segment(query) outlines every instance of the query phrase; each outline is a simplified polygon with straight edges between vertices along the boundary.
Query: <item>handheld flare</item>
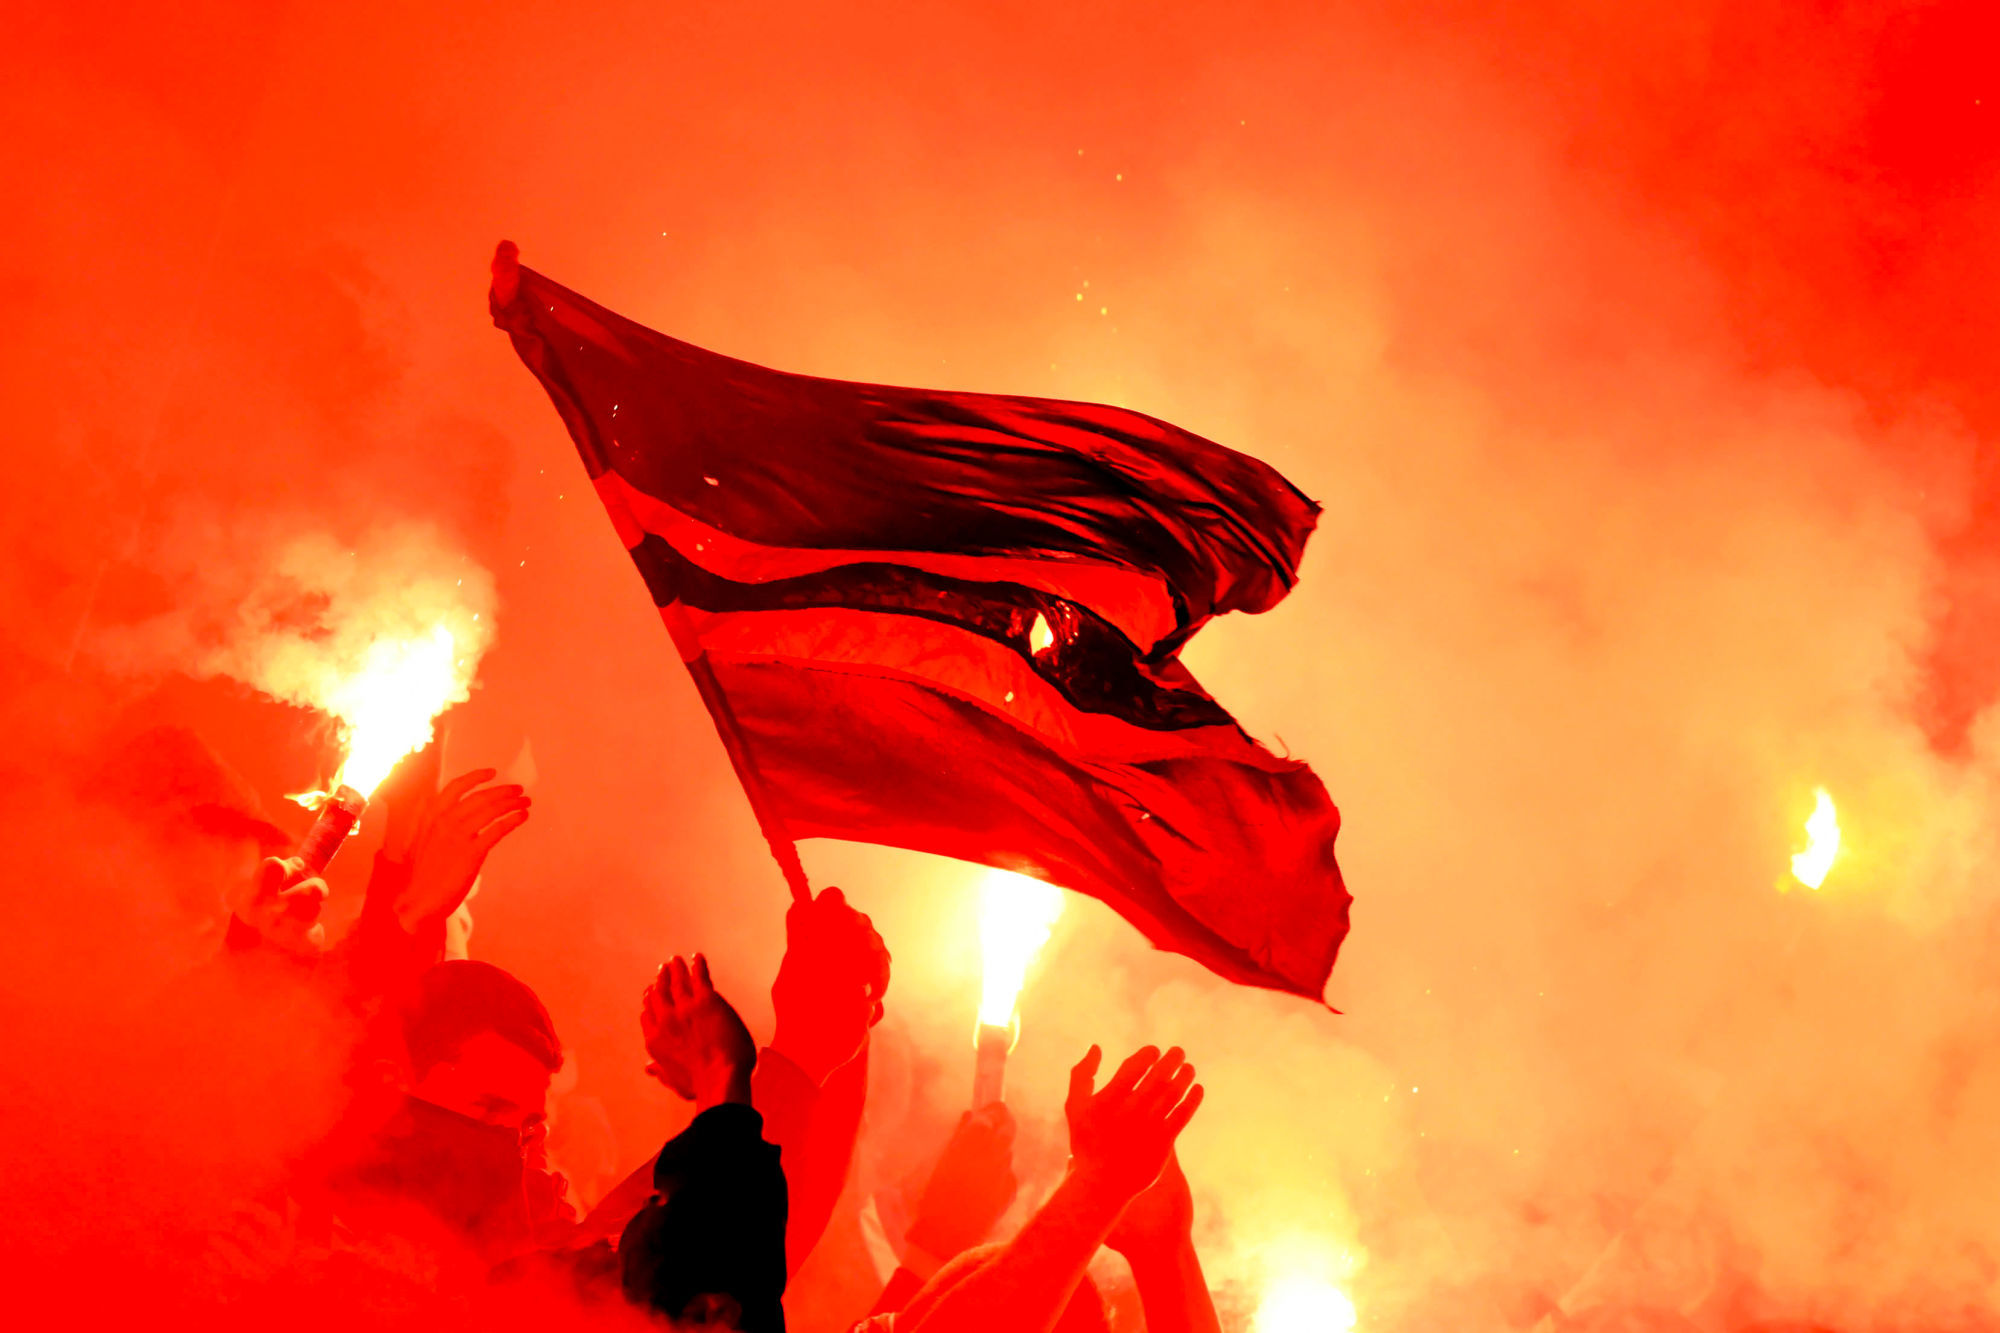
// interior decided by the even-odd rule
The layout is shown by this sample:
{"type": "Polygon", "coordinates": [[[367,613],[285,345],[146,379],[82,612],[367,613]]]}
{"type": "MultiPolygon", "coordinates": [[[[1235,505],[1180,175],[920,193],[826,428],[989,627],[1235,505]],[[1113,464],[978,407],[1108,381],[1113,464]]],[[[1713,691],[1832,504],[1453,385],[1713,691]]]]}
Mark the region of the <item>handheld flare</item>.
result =
{"type": "Polygon", "coordinates": [[[300,844],[296,854],[304,863],[306,877],[320,876],[358,822],[367,804],[366,798],[352,787],[342,783],[321,805],[317,819],[300,844]]]}
{"type": "Polygon", "coordinates": [[[982,995],[975,1038],[976,1059],[973,1104],[975,1109],[1003,1099],[1006,1060],[1019,1034],[1017,1004],[1030,964],[1049,938],[1053,926],[1064,908],[1061,891],[1045,882],[1009,872],[990,870],[981,892],[982,995]]]}
{"type": "Polygon", "coordinates": [[[981,1022],[977,1028],[976,1041],[975,1076],[972,1103],[974,1110],[1004,1099],[1006,1062],[1017,1035],[1014,1026],[998,1027],[981,1022]]]}
{"type": "Polygon", "coordinates": [[[297,852],[309,875],[320,875],[359,821],[370,796],[399,761],[432,740],[434,720],[453,699],[462,697],[469,670],[449,629],[440,623],[426,632],[404,637],[386,637],[371,643],[358,668],[348,675],[330,674],[315,695],[315,703],[338,718],[346,756],[330,793],[309,793],[292,798],[320,812],[297,852]]]}

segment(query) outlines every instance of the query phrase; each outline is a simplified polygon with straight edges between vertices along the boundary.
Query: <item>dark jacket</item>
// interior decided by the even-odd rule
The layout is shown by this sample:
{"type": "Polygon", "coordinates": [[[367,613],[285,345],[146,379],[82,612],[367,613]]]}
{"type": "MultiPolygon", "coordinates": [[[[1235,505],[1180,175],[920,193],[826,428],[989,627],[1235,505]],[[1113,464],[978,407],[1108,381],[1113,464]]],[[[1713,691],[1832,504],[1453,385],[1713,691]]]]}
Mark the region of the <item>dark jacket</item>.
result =
{"type": "Polygon", "coordinates": [[[725,1296],[737,1303],[743,1333],[784,1333],[782,1298],[786,1283],[787,1190],[777,1148],[762,1139],[763,1117],[748,1105],[724,1104],[707,1109],[662,1149],[654,1169],[654,1196],[625,1229],[619,1247],[622,1280],[627,1297],[636,1304],[678,1319],[698,1296],[725,1296]]]}

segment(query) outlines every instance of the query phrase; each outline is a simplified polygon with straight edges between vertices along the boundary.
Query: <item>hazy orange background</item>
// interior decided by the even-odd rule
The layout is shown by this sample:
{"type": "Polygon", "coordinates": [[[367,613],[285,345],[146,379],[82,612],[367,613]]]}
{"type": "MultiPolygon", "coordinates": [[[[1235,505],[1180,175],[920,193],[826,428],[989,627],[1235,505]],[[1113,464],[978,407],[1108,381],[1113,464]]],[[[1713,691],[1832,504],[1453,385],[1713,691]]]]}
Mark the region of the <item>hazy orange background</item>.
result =
{"type": "MultiPolygon", "coordinates": [[[[484,313],[485,259],[505,235],[531,265],[638,320],[735,356],[820,375],[1110,400],[1161,416],[1273,462],[1327,508],[1297,595],[1261,620],[1211,626],[1188,659],[1256,734],[1313,761],[1342,808],[1356,928],[1330,993],[1347,1018],[1218,986],[1183,961],[1147,955],[1106,911],[1075,903],[1028,998],[1015,1087],[1046,1166],[1061,1066],[1088,1040],[1186,1039],[1212,1090],[1187,1146],[1217,1278],[1247,1301],[1290,1236],[1343,1270],[1368,1327],[1528,1327],[1551,1306],[1678,1309],[1704,1327],[1780,1314],[1853,1326],[2000,1310],[2000,988],[1993,980],[2000,673],[2000,337],[2000,16],[1989,2],[1426,3],[25,5],[0,20],[0,162],[14,184],[0,226],[4,671],[18,833],[70,837],[33,793],[139,717],[187,721],[272,798],[324,774],[309,718],[114,653],[120,628],[218,612],[300,531],[372,553],[410,522],[496,577],[498,640],[452,733],[452,759],[534,774],[535,819],[494,857],[473,948],[539,987],[574,1051],[571,1123],[599,1115],[629,1163],[678,1118],[637,1073],[633,996],[662,953],[703,946],[758,1022],[781,938],[782,892],[707,723],[547,404],[484,313]],[[1818,782],[1841,799],[1851,855],[1820,896],[1775,891],[1818,782]]],[[[806,862],[878,915],[899,964],[862,1187],[889,1181],[941,1135],[970,1071],[971,872],[865,850],[809,847],[806,862]]],[[[91,1028],[96,988],[171,970],[140,925],[79,940],[61,911],[149,921],[143,874],[108,903],[28,873],[13,873],[10,999],[91,1028]]],[[[352,911],[365,856],[336,866],[337,911],[352,911]]]]}

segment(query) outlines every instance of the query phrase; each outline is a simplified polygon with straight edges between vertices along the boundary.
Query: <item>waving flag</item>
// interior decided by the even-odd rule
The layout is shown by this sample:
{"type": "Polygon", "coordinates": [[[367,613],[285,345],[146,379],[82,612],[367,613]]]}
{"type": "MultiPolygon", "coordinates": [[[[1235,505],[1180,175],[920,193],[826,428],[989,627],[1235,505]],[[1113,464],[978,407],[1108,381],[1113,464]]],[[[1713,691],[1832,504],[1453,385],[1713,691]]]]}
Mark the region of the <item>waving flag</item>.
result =
{"type": "Polygon", "coordinates": [[[523,267],[507,242],[495,260],[494,317],[553,400],[609,513],[707,702],[775,851],[801,888],[790,838],[831,837],[900,846],[1032,874],[1107,902],[1158,946],[1188,955],[1229,979],[1319,997],[1347,928],[1349,900],[1333,855],[1340,817],[1310,769],[1258,746],[1194,680],[1176,653],[1211,615],[1269,609],[1290,589],[1318,508],[1268,466],[1138,412],[1058,400],[885,387],[781,373],[709,352],[640,326],[523,267]]]}

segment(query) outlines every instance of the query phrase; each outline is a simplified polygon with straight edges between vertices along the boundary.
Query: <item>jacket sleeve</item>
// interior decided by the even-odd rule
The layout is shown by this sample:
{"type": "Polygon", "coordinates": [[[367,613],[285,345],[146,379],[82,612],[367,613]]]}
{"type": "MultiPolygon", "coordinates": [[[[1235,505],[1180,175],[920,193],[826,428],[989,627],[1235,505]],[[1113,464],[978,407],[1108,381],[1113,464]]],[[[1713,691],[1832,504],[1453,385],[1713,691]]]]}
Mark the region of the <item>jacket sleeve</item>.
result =
{"type": "Polygon", "coordinates": [[[735,1300],[743,1333],[782,1333],[784,1323],[781,1300],[786,1284],[785,1245],[788,1194],[777,1147],[764,1141],[762,1116],[748,1105],[722,1104],[705,1111],[662,1149],[654,1168],[654,1197],[626,1228],[619,1248],[624,1289],[634,1303],[677,1319],[698,1296],[721,1296],[735,1300]]]}

